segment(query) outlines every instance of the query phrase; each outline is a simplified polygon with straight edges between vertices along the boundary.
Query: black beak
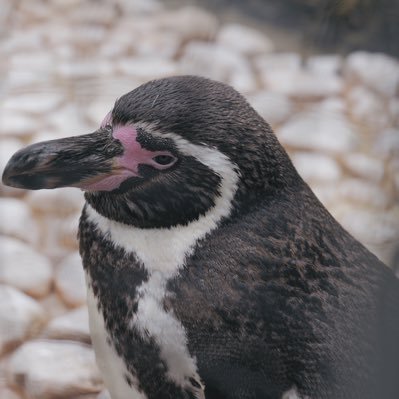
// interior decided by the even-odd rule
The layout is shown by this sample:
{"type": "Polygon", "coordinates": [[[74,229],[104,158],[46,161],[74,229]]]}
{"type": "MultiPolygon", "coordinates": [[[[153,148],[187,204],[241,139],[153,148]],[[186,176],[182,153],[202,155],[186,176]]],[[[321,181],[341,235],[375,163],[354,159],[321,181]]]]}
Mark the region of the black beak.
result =
{"type": "Polygon", "coordinates": [[[115,157],[123,154],[124,150],[121,143],[113,138],[110,132],[103,128],[93,133],[85,135],[47,141],[34,144],[20,150],[13,155],[6,166],[2,178],[3,184],[18,188],[35,190],[40,189],[49,189],[68,186],[81,187],[87,184],[113,172],[113,162],[115,157]]]}

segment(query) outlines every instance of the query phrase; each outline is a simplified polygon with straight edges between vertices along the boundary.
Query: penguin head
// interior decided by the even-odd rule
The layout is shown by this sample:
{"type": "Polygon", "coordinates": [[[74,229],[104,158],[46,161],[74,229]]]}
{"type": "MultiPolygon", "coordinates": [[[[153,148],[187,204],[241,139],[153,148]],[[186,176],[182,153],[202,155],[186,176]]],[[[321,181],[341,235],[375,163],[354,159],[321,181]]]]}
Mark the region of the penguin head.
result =
{"type": "Polygon", "coordinates": [[[112,110],[107,114],[98,130],[90,134],[36,143],[17,152],[10,160],[3,173],[3,184],[26,189],[45,189],[70,186],[84,189],[86,201],[105,217],[127,224],[143,227],[169,227],[190,222],[209,212],[217,204],[238,209],[245,201],[283,189],[291,184],[294,170],[287,156],[268,125],[252,108],[240,94],[227,85],[203,78],[191,76],[180,76],[151,81],[126,94],[117,100],[112,110]]]}

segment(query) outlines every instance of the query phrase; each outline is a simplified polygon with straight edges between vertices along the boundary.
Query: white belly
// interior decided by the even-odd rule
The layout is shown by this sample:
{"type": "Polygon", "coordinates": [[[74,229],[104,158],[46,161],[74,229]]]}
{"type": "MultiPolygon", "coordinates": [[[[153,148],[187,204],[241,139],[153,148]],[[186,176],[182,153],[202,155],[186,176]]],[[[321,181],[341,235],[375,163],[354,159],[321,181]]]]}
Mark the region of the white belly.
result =
{"type": "Polygon", "coordinates": [[[135,382],[134,377],[128,372],[122,359],[117,354],[113,347],[107,343],[107,334],[103,317],[99,312],[97,306],[97,301],[91,289],[87,285],[87,296],[89,315],[89,323],[91,336],[97,363],[103,377],[106,387],[110,393],[112,399],[146,399],[146,395],[134,388],[135,382]],[[129,387],[124,375],[129,375],[133,382],[133,387],[129,387]]]}

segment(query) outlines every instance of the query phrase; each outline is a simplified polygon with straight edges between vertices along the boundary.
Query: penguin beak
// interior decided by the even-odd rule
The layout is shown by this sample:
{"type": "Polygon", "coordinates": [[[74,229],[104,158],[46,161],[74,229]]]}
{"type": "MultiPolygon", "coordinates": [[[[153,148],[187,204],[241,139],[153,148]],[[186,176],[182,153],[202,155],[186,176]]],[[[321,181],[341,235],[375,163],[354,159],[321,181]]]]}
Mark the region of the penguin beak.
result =
{"type": "Polygon", "coordinates": [[[100,184],[105,180],[115,178],[120,172],[114,161],[117,156],[123,154],[123,147],[119,140],[115,140],[109,132],[104,129],[100,129],[90,134],[36,143],[20,150],[13,155],[6,166],[2,178],[3,184],[18,188],[35,190],[40,189],[50,189],[69,186],[89,189],[97,186],[100,191],[103,185],[106,191],[107,184],[100,184]]]}

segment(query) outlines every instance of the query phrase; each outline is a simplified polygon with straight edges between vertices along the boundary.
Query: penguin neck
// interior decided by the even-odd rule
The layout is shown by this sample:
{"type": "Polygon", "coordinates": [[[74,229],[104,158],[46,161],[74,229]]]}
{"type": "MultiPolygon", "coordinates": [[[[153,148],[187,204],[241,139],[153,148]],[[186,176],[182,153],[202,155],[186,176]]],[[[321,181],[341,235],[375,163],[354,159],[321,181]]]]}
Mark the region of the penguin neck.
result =
{"type": "Polygon", "coordinates": [[[237,173],[227,173],[222,179],[220,191],[221,195],[216,198],[214,206],[208,210],[205,214],[186,224],[181,224],[165,228],[143,228],[123,223],[107,218],[96,211],[90,204],[86,203],[82,217],[95,226],[95,228],[115,246],[120,248],[129,253],[133,253],[140,262],[150,274],[156,271],[160,271],[168,276],[172,276],[179,269],[184,266],[185,260],[194,250],[197,243],[219,226],[222,221],[227,219],[232,214],[234,205],[234,198],[237,192],[239,177],[237,173]]]}

